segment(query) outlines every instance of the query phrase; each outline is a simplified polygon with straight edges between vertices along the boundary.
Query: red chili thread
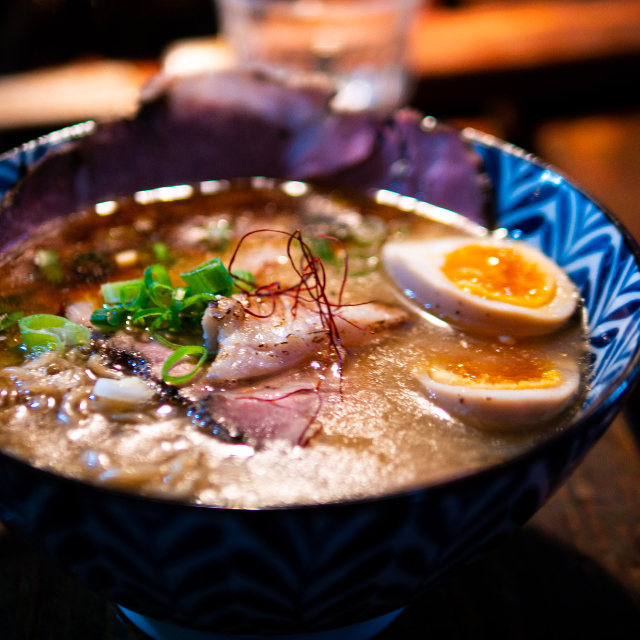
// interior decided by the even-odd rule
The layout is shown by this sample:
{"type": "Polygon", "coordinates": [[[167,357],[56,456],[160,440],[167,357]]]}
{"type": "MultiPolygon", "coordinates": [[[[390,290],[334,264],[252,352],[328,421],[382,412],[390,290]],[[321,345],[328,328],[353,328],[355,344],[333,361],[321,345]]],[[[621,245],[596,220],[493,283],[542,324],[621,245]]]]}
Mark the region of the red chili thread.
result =
{"type": "Polygon", "coordinates": [[[340,239],[327,235],[317,236],[339,243],[344,253],[345,261],[342,279],[337,303],[329,300],[326,289],[327,285],[327,274],[321,258],[314,255],[309,245],[305,242],[299,229],[292,233],[274,229],[258,229],[246,233],[240,239],[229,262],[228,271],[236,282],[247,282],[232,273],[232,267],[243,242],[250,236],[259,233],[275,233],[288,237],[286,251],[289,262],[299,280],[293,285],[283,289],[279,281],[261,286],[250,292],[240,287],[249,299],[256,298],[260,300],[268,295],[272,301],[271,311],[264,316],[244,307],[245,312],[256,318],[268,318],[274,314],[277,306],[276,296],[283,295],[293,298],[294,303],[290,311],[295,318],[299,303],[315,304],[323,329],[328,334],[329,346],[325,354],[323,368],[315,388],[303,388],[280,397],[271,399],[252,397],[243,397],[243,399],[275,403],[297,393],[306,392],[316,393],[319,401],[318,407],[297,443],[302,442],[311,425],[316,419],[322,404],[319,391],[330,364],[332,353],[338,361],[340,396],[343,397],[343,382],[344,360],[339,329],[336,323],[336,317],[367,333],[374,334],[333,311],[346,306],[360,306],[370,302],[347,304],[342,302],[348,274],[348,253],[344,244],[340,239]],[[300,246],[301,254],[298,266],[293,255],[294,242],[300,246]]]}

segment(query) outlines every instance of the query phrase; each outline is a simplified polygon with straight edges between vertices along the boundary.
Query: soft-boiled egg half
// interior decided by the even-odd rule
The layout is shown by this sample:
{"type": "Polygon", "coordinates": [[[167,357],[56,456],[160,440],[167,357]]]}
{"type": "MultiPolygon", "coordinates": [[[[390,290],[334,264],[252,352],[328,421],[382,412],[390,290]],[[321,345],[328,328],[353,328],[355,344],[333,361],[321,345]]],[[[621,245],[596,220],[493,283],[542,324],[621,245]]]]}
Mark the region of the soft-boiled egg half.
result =
{"type": "Polygon", "coordinates": [[[573,313],[579,298],[576,287],[558,265],[540,251],[522,242],[492,238],[472,239],[459,237],[417,242],[389,242],[384,246],[382,255],[385,268],[396,283],[407,295],[423,306],[433,315],[472,331],[490,335],[507,335],[513,337],[535,336],[551,332],[561,326],[573,313]]]}
{"type": "Polygon", "coordinates": [[[433,401],[445,410],[471,421],[477,427],[488,430],[509,430],[527,428],[544,423],[557,415],[570,405],[579,390],[580,378],[577,364],[572,360],[553,362],[535,358],[507,358],[499,362],[488,363],[482,361],[458,363],[450,362],[433,363],[425,370],[416,372],[417,377],[433,401]]]}

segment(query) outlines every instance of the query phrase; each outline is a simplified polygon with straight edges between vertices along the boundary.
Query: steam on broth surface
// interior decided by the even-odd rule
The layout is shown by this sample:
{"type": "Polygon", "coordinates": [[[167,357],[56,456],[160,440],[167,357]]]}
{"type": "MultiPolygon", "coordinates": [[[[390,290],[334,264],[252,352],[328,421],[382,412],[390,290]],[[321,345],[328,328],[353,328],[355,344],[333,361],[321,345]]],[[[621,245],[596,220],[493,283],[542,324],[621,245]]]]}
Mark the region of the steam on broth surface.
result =
{"type": "MultiPolygon", "coordinates": [[[[223,506],[256,507],[328,502],[393,492],[466,474],[513,456],[568,424],[579,408],[583,390],[534,428],[509,429],[530,400],[511,395],[496,413],[496,398],[484,379],[496,376],[513,387],[535,378],[537,387],[549,386],[547,373],[581,369],[585,350],[583,330],[577,314],[551,334],[523,338],[483,335],[448,324],[411,300],[416,294],[391,279],[382,266],[382,244],[429,241],[460,235],[458,231],[410,214],[338,193],[309,190],[304,184],[257,182],[217,182],[146,192],[45,224],[1,255],[0,319],[5,329],[0,336],[0,448],[39,467],[100,485],[157,496],[223,506]],[[52,313],[91,328],[91,340],[54,349],[29,347],[29,317],[52,313]],[[236,290],[221,297],[192,298],[199,285],[189,275],[217,257],[232,271],[236,290]],[[144,310],[113,310],[140,300],[140,281],[154,264],[165,268],[171,283],[161,283],[158,269],[144,310]],[[470,379],[480,387],[483,405],[469,396],[467,412],[459,395],[440,395],[438,383],[452,390],[451,376],[464,387],[470,379]],[[166,362],[176,348],[196,344],[203,366],[190,380],[196,361],[166,362]],[[99,321],[95,312],[110,294],[115,296],[99,321]],[[204,311],[203,325],[188,314],[199,305],[204,311]],[[27,319],[13,325],[19,311],[27,319]],[[343,281],[347,253],[349,276],[343,281]]],[[[34,327],[31,340],[41,340],[41,331],[34,327]]]]}

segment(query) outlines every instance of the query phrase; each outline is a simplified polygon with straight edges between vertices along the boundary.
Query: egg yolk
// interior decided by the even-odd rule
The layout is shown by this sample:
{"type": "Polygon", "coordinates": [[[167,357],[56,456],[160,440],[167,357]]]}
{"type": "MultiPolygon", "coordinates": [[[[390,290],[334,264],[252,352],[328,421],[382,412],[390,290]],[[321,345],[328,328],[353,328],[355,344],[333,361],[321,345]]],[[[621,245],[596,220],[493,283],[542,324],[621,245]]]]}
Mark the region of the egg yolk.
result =
{"type": "Polygon", "coordinates": [[[434,364],[429,368],[429,374],[432,380],[449,385],[475,387],[473,388],[527,389],[548,388],[558,386],[562,380],[561,374],[555,369],[551,363],[535,359],[528,360],[508,358],[504,361],[488,360],[469,361],[454,363],[450,362],[434,364]]]}
{"type": "Polygon", "coordinates": [[[524,254],[511,247],[497,247],[478,245],[467,245],[448,253],[441,271],[446,277],[462,290],[475,296],[529,308],[538,308],[546,305],[552,301],[556,293],[556,284],[553,275],[542,269],[536,264],[528,260],[524,254]]]}

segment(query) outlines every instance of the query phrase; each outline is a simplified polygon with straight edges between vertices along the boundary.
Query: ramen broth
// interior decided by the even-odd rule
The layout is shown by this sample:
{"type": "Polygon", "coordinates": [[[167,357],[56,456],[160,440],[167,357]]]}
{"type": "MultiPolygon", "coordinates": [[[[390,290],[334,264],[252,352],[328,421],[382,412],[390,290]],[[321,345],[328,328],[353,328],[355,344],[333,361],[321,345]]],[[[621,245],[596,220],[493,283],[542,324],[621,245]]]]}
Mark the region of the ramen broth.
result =
{"type": "MultiPolygon", "coordinates": [[[[181,274],[217,256],[228,267],[240,239],[244,237],[233,266],[253,275],[256,286],[291,286],[297,278],[287,253],[288,235],[298,230],[328,275],[324,293],[336,306],[342,292],[346,252],[350,261],[341,301],[345,310],[358,311],[371,301],[400,314],[400,321],[348,348],[323,342],[314,356],[268,376],[209,383],[203,375],[186,385],[152,384],[151,401],[133,406],[107,402],[93,392],[97,378],[117,379],[125,370],[109,345],[113,337],[94,328],[92,344],[60,351],[25,354],[16,324],[0,333],[0,446],[5,452],[41,468],[107,487],[205,504],[247,508],[328,502],[379,495],[461,476],[512,457],[568,424],[579,409],[585,383],[575,401],[555,419],[529,430],[485,430],[470,417],[466,421],[436,405],[417,378],[433,361],[514,370],[542,360],[584,362],[585,342],[578,312],[559,331],[540,337],[514,340],[462,331],[429,314],[403,294],[380,266],[382,242],[457,236],[461,231],[391,208],[330,191],[309,191],[303,185],[238,182],[202,183],[200,187],[145,192],[44,224],[0,255],[0,318],[17,311],[82,318],[82,312],[103,306],[100,284],[141,278],[146,266],[164,263],[176,287],[181,274]],[[275,437],[260,440],[242,435],[242,421],[221,437],[211,425],[225,424],[204,410],[202,393],[211,392],[245,400],[245,422],[281,401],[280,384],[292,402],[304,402],[304,434],[298,442],[275,437]],[[42,258],[55,253],[57,261],[48,272],[42,258]]],[[[149,334],[128,324],[118,335],[136,342],[154,343],[149,334]]],[[[256,313],[282,303],[266,290],[261,302],[243,303],[256,313]]],[[[188,335],[173,338],[183,344],[202,344],[203,334],[191,325],[188,335]]],[[[300,246],[294,242],[291,248],[294,264],[301,264],[300,246]]],[[[148,367],[136,372],[148,384],[148,367]]],[[[353,321],[351,332],[365,331],[353,321]]]]}

